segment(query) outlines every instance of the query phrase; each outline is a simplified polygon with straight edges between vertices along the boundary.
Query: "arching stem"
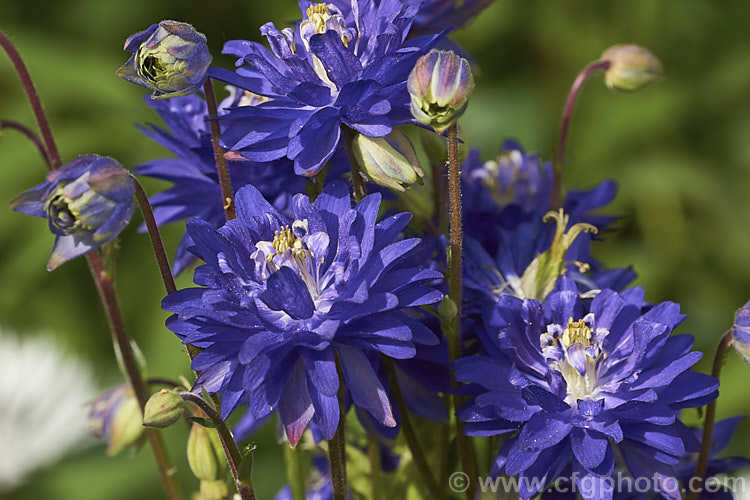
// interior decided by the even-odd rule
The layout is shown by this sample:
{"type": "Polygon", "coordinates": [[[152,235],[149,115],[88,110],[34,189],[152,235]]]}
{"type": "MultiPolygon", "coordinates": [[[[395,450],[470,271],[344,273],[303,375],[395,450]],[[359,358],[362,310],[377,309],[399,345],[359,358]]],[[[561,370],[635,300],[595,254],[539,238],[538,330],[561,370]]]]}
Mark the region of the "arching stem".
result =
{"type": "Polygon", "coordinates": [[[16,130],[26,136],[35,146],[43,158],[47,166],[51,171],[52,165],[45,148],[41,140],[33,130],[18,122],[10,120],[0,120],[0,131],[7,128],[16,130]]]}
{"type": "Polygon", "coordinates": [[[559,206],[562,193],[562,183],[564,172],[565,150],[570,121],[575,103],[585,81],[590,75],[599,71],[604,71],[608,69],[611,63],[607,60],[600,60],[587,65],[577,76],[568,94],[564,108],[561,129],[556,156],[555,167],[555,176],[550,207],[551,210],[556,210],[559,206]]]}
{"type": "MultiPolygon", "coordinates": [[[[697,500],[703,487],[710,457],[716,411],[717,399],[713,399],[707,406],[703,428],[702,445],[694,477],[697,478],[697,485],[691,481],[688,500],[697,500]]],[[[722,338],[717,348],[714,359],[711,375],[719,381],[724,357],[727,351],[731,347],[733,340],[732,332],[730,329],[722,338]]]]}
{"type": "Polygon", "coordinates": [[[46,157],[49,159],[50,169],[54,169],[58,168],[62,165],[59,153],[55,144],[49,124],[32,80],[24,63],[18,51],[6,34],[0,29],[0,45],[8,55],[21,82],[26,94],[43,138],[46,151],[46,157]]]}

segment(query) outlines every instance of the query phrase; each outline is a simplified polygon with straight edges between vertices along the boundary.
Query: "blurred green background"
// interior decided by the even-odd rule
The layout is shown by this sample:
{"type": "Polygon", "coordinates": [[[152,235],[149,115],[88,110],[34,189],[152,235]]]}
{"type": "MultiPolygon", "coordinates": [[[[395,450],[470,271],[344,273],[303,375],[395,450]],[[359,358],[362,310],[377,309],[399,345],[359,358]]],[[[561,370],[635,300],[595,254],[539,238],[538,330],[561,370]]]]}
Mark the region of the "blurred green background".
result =
{"type": "MultiPolygon", "coordinates": [[[[590,1],[498,0],[471,25],[454,36],[477,60],[476,90],[462,123],[471,146],[479,147],[485,160],[494,157],[504,138],[516,138],[527,148],[551,159],[559,131],[560,113],[569,87],[578,71],[614,43],[639,43],[662,59],[668,78],[635,94],[612,93],[596,78],[587,83],[575,110],[569,142],[567,187],[587,187],[605,178],[617,179],[621,191],[609,211],[623,216],[618,229],[595,247],[595,255],[612,266],[634,265],[650,301],[675,300],[689,316],[679,331],[696,334],[698,348],[709,352],[698,368],[708,370],[716,342],[732,323],[734,311],[750,299],[750,46],[749,7],[745,1],[667,0],[590,1]]],[[[218,55],[225,41],[239,38],[259,40],[258,27],[268,20],[279,24],[299,18],[295,1],[203,1],[1,0],[0,27],[13,38],[24,57],[44,103],[64,161],[85,153],[113,156],[126,166],[167,155],[132,126],[157,119],[140,99],[145,90],[119,80],[113,73],[129,56],[120,49],[126,37],[164,18],[187,21],[206,34],[217,64],[231,67],[232,60],[218,55]]],[[[44,223],[4,210],[0,212],[0,324],[28,335],[40,330],[52,332],[63,345],[91,361],[102,389],[119,381],[105,320],[82,258],[69,263],[50,275],[44,269],[52,241],[44,223]]],[[[175,376],[190,373],[184,353],[174,336],[162,326],[166,315],[158,306],[164,293],[147,239],[132,226],[125,232],[118,260],[118,288],[128,328],[147,356],[152,376],[175,376]]],[[[33,476],[30,483],[10,494],[9,498],[101,499],[160,498],[162,493],[147,449],[133,457],[104,458],[103,446],[96,444],[33,476]]],[[[0,199],[6,200],[42,181],[45,170],[33,147],[13,131],[6,132],[0,144],[0,199]]],[[[718,411],[720,417],[748,413],[750,404],[743,382],[750,374],[750,369],[733,353],[726,362],[718,411]]],[[[270,429],[260,437],[256,463],[257,491],[261,499],[273,495],[284,481],[280,455],[270,429]]],[[[0,117],[33,124],[32,116],[6,56],[0,56],[0,117]]],[[[181,449],[185,429],[169,429],[169,447],[186,486],[194,487],[181,449]]],[[[745,453],[750,439],[750,423],[744,422],[731,450],[745,453]]],[[[171,255],[183,228],[169,227],[164,234],[171,255]]],[[[177,286],[188,286],[190,277],[182,276],[177,286]]],[[[698,421],[697,412],[690,412],[687,420],[698,421]]],[[[151,192],[161,185],[146,183],[151,192]]]]}

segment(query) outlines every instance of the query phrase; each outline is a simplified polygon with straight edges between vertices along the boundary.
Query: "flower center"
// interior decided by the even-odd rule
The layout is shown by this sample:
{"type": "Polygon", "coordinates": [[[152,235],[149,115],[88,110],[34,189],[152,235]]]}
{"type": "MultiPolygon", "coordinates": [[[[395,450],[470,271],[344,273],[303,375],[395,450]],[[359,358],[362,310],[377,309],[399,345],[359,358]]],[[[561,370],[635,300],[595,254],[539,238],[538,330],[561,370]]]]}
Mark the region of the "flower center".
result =
{"type": "Polygon", "coordinates": [[[152,48],[147,47],[145,43],[140,46],[136,54],[136,71],[139,76],[157,88],[162,88],[167,82],[170,76],[182,74],[187,66],[187,61],[179,59],[169,54],[164,44],[169,42],[170,34],[162,42],[162,44],[152,48]]]}
{"type": "Polygon", "coordinates": [[[595,329],[595,320],[594,315],[590,313],[580,320],[575,321],[570,317],[565,328],[557,324],[549,325],[546,332],[539,337],[542,351],[550,368],[559,372],[567,384],[567,395],[564,401],[575,408],[577,400],[591,400],[596,399],[600,391],[599,382],[599,372],[603,361],[606,357],[600,347],[600,343],[609,332],[605,329],[595,329]]]}
{"type": "Polygon", "coordinates": [[[328,235],[322,231],[310,234],[307,220],[295,220],[291,226],[284,226],[275,232],[272,241],[261,241],[256,244],[256,250],[251,256],[257,265],[260,277],[267,280],[269,275],[277,271],[282,267],[287,267],[296,272],[306,287],[317,308],[325,308],[328,295],[326,288],[332,278],[326,275],[321,275],[321,269],[329,241],[328,235]]]}

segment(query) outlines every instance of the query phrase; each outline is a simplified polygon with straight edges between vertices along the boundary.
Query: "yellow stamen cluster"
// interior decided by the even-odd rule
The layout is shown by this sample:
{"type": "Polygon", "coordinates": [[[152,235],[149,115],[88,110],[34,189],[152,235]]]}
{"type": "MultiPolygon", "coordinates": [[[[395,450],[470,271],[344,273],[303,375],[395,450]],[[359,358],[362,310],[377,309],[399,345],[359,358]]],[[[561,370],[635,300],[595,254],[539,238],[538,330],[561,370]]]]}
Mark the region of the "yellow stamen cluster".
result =
{"type": "Polygon", "coordinates": [[[562,335],[562,342],[566,347],[576,343],[580,343],[585,347],[589,347],[591,338],[591,330],[588,325],[586,325],[583,319],[574,322],[572,318],[569,318],[567,326],[562,335]]]}
{"type": "Polygon", "coordinates": [[[292,230],[288,225],[275,232],[272,244],[276,251],[277,255],[280,255],[286,252],[286,250],[291,249],[292,253],[295,257],[303,258],[306,254],[305,250],[303,247],[303,242],[295,236],[292,230]]]}
{"type": "Polygon", "coordinates": [[[314,4],[309,7],[306,12],[307,19],[312,23],[315,28],[316,33],[320,34],[325,32],[327,22],[330,17],[330,11],[326,3],[317,3],[319,4],[314,4]]]}

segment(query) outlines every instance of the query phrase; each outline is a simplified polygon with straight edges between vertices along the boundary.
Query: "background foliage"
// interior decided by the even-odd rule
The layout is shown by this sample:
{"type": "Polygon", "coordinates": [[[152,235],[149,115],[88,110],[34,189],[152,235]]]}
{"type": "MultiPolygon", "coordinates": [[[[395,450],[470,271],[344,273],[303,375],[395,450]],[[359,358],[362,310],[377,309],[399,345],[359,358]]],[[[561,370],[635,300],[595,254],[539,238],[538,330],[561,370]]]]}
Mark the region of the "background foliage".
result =
{"type": "MultiPolygon", "coordinates": [[[[750,198],[750,32],[745,21],[750,9],[742,0],[631,0],[626,2],[499,0],[456,38],[475,59],[477,88],[462,123],[471,146],[480,147],[485,160],[493,157],[504,139],[512,137],[549,160],[556,145],[561,110],[568,88],[581,67],[614,43],[635,42],[652,50],[664,63],[668,78],[633,95],[608,92],[599,81],[588,82],[575,111],[569,145],[567,187],[586,187],[604,178],[616,178],[621,190],[610,211],[623,215],[618,231],[594,248],[595,255],[615,267],[633,264],[650,301],[677,300],[688,317],[680,331],[696,334],[699,349],[709,352],[699,367],[707,371],[714,346],[732,322],[734,311],[750,298],[750,198]]],[[[3,0],[0,4],[0,27],[12,36],[24,56],[45,105],[65,162],[84,152],[112,156],[128,167],[166,153],[139,133],[132,124],[157,120],[141,99],[145,90],[119,80],[113,73],[129,56],[120,50],[126,37],[164,18],[189,22],[207,35],[216,64],[231,66],[232,60],[219,55],[223,42],[235,38],[259,39],[258,26],[271,19],[279,25],[299,17],[293,0],[272,2],[242,1],[201,1],[3,0]]],[[[48,330],[68,349],[92,361],[102,388],[119,382],[106,323],[83,259],[77,259],[49,275],[44,269],[52,241],[43,222],[0,209],[0,324],[26,334],[48,330]]],[[[54,468],[41,472],[9,498],[100,499],[161,498],[160,486],[147,449],[130,458],[105,459],[103,445],[94,442],[54,468]]],[[[135,223],[125,232],[118,262],[118,288],[128,327],[146,355],[153,376],[189,374],[186,357],[175,337],[162,326],[166,315],[158,306],[164,291],[145,236],[137,233],[135,223]]],[[[45,168],[30,144],[10,130],[0,143],[0,198],[6,200],[41,181],[45,168]]],[[[284,480],[281,458],[271,426],[259,438],[255,477],[260,498],[272,497],[284,480]]],[[[734,353],[727,359],[718,411],[720,417],[750,412],[746,389],[742,382],[750,372],[734,353]]],[[[6,57],[0,61],[0,117],[32,124],[32,115],[6,57]]],[[[168,430],[170,450],[185,483],[193,487],[181,447],[185,430],[168,430]]],[[[747,452],[750,424],[744,423],[732,446],[735,453],[747,452]]],[[[171,227],[164,233],[171,253],[182,228],[171,227]]],[[[177,286],[188,286],[189,276],[182,276],[177,286]]],[[[146,189],[160,188],[154,181],[146,189]]]]}

